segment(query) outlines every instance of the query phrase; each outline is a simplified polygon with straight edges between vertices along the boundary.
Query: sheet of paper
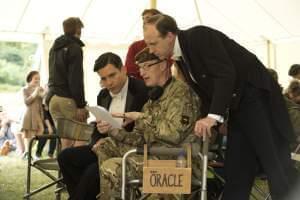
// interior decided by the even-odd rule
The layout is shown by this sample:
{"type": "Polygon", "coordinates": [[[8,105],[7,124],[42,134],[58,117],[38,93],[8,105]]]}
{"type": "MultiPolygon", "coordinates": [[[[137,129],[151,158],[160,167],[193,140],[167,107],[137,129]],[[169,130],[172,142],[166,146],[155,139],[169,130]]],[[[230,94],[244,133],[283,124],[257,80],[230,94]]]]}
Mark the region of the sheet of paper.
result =
{"type": "Polygon", "coordinates": [[[96,120],[102,120],[107,122],[111,124],[112,126],[112,128],[116,128],[120,129],[122,128],[118,121],[114,118],[112,117],[111,113],[108,112],[104,107],[98,106],[86,106],[86,109],[92,113],[95,116],[96,120]]]}

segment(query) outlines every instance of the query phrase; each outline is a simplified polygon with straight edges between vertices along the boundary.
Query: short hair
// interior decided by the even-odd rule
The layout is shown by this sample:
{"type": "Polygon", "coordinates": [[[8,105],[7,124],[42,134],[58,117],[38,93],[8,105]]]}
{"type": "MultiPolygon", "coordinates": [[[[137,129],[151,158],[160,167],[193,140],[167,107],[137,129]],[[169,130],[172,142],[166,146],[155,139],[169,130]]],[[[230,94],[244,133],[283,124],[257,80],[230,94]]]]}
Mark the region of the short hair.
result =
{"type": "Polygon", "coordinates": [[[300,95],[300,82],[298,80],[294,80],[292,81],[291,81],[287,89],[287,93],[291,94],[295,97],[300,95]]]}
{"type": "Polygon", "coordinates": [[[26,82],[28,83],[31,82],[31,81],[34,75],[35,77],[36,74],[40,74],[39,73],[38,71],[31,71],[27,74],[26,78],[26,82]]]}
{"type": "Polygon", "coordinates": [[[176,35],[179,30],[176,22],[175,19],[168,15],[162,14],[158,14],[160,15],[155,15],[150,17],[146,20],[145,25],[148,24],[153,24],[157,27],[156,28],[162,37],[164,37],[166,36],[168,32],[170,32],[176,35]]]}
{"type": "Polygon", "coordinates": [[[145,9],[142,13],[142,17],[143,16],[147,14],[155,15],[159,14],[163,14],[158,10],[153,8],[149,9],[145,9]]]}
{"type": "Polygon", "coordinates": [[[147,47],[145,48],[138,53],[137,54],[135,57],[135,62],[136,64],[140,64],[148,61],[154,60],[158,60],[158,61],[160,60],[159,57],[152,53],[150,53],[150,49],[147,47]]]}
{"type": "Polygon", "coordinates": [[[84,26],[81,20],[79,19],[81,18],[75,17],[70,17],[63,21],[63,29],[65,34],[68,35],[75,35],[77,29],[79,28],[83,28],[84,26]]]}
{"type": "Polygon", "coordinates": [[[104,68],[106,65],[111,64],[115,66],[116,68],[121,69],[122,65],[123,66],[121,58],[118,55],[111,52],[107,52],[99,56],[96,60],[94,66],[94,72],[96,72],[100,69],[104,68]]]}
{"type": "Polygon", "coordinates": [[[291,76],[295,76],[300,73],[300,64],[293,64],[290,68],[288,72],[288,75],[291,76]]]}

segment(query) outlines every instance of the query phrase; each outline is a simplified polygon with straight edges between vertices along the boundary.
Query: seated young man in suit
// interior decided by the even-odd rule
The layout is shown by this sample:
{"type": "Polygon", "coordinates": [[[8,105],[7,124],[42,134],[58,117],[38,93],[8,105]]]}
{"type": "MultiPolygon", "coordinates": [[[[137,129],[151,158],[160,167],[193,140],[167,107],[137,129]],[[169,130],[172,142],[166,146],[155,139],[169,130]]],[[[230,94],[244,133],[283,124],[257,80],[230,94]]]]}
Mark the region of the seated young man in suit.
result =
{"type": "MultiPolygon", "coordinates": [[[[119,56],[113,53],[108,52],[101,55],[95,62],[94,71],[97,72],[100,78],[100,83],[103,88],[100,92],[97,98],[97,104],[105,108],[111,112],[122,112],[120,113],[135,111],[140,111],[142,107],[148,98],[147,92],[148,90],[143,81],[126,76],[126,71],[119,56]]],[[[105,134],[111,126],[106,121],[97,121],[98,128],[93,133],[91,142],[89,145],[71,148],[68,148],[61,152],[58,158],[58,162],[71,200],[92,200],[96,199],[96,196],[99,192],[99,177],[97,157],[93,151],[100,143],[101,139],[106,136],[105,134]],[[100,130],[101,134],[97,131],[100,130]]],[[[126,125],[125,129],[129,131],[133,129],[133,123],[126,125]]],[[[119,123],[123,123],[122,119],[119,123]]]]}

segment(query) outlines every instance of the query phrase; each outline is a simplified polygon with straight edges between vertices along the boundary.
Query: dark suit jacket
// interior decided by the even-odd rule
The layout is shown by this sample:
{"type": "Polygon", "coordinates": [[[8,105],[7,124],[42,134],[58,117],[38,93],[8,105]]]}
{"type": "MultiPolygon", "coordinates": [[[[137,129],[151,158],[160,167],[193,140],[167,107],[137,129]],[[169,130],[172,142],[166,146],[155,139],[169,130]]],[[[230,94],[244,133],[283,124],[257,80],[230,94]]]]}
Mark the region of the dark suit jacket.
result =
{"type": "Polygon", "coordinates": [[[279,85],[274,81],[264,66],[256,56],[222,33],[216,30],[203,26],[197,26],[184,31],[179,31],[178,35],[178,39],[185,63],[185,67],[181,67],[184,74],[188,82],[200,96],[203,102],[202,111],[205,116],[208,113],[216,114],[224,116],[227,109],[233,111],[239,107],[239,103],[246,85],[249,84],[266,92],[267,98],[271,106],[272,114],[275,124],[279,124],[278,128],[281,133],[289,139],[293,138],[292,128],[289,119],[281,93],[279,89],[279,85]],[[191,77],[190,73],[196,81],[192,81],[191,77]]]}
{"type": "MultiPolygon", "coordinates": [[[[126,98],[125,112],[140,111],[148,99],[148,88],[145,86],[144,81],[129,77],[128,87],[127,100],[126,98]]],[[[97,97],[97,105],[107,108],[105,109],[109,109],[112,99],[108,90],[106,89],[102,89],[99,93],[97,97]]],[[[92,138],[91,145],[95,144],[100,138],[106,137],[106,135],[100,134],[96,128],[95,129],[93,135],[92,133],[92,138]]],[[[134,127],[134,123],[130,123],[132,124],[128,124],[125,128],[127,131],[131,131],[134,127]]]]}

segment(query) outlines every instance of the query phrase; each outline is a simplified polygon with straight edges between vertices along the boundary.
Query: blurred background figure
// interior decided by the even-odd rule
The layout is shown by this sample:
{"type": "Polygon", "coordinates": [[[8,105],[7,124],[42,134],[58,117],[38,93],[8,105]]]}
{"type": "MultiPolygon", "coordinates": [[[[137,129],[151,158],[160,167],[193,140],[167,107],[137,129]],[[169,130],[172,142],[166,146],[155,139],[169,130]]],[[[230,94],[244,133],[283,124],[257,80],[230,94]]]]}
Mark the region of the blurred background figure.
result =
{"type": "Polygon", "coordinates": [[[1,106],[0,111],[0,155],[6,155],[11,151],[16,149],[16,144],[14,135],[11,130],[11,122],[8,117],[6,113],[3,112],[3,108],[1,106]]]}
{"type": "Polygon", "coordinates": [[[290,68],[288,74],[290,76],[294,78],[295,79],[296,79],[300,80],[300,64],[293,64],[290,68]]]}
{"type": "Polygon", "coordinates": [[[23,159],[27,158],[28,152],[28,148],[30,139],[34,136],[43,134],[44,130],[43,121],[43,115],[42,100],[45,95],[45,91],[44,90],[40,85],[40,76],[38,71],[32,71],[30,72],[29,72],[26,78],[27,85],[23,90],[24,101],[26,106],[26,110],[24,114],[22,125],[22,130],[24,133],[25,151],[23,155],[23,159]]]}
{"type": "MultiPolygon", "coordinates": [[[[83,55],[82,48],[85,44],[80,40],[81,34],[81,30],[84,26],[81,20],[76,17],[71,17],[63,21],[63,26],[64,34],[56,39],[49,53],[49,79],[48,84],[49,90],[46,101],[49,106],[50,113],[53,118],[54,122],[60,117],[75,120],[82,122],[86,122],[88,115],[88,113],[85,107],[87,103],[85,97],[83,75],[83,55]]],[[[66,139],[62,139],[62,148],[73,146],[79,146],[85,144],[83,142],[66,139]]]]}
{"type": "MultiPolygon", "coordinates": [[[[42,134],[51,135],[56,134],[54,123],[49,111],[49,109],[47,105],[43,104],[43,108],[44,120],[43,122],[44,126],[44,133],[42,134]]],[[[47,142],[47,139],[43,138],[40,138],[38,141],[36,153],[36,158],[38,159],[42,156],[42,152],[47,142]]],[[[47,154],[49,158],[53,158],[54,153],[56,146],[56,139],[50,139],[49,141],[48,154],[47,154]]]]}
{"type": "MultiPolygon", "coordinates": [[[[125,65],[127,72],[128,75],[138,79],[142,79],[137,65],[135,62],[135,57],[137,54],[138,53],[146,47],[146,44],[144,40],[140,40],[133,42],[129,47],[125,61],[125,65]]],[[[155,9],[145,9],[142,13],[142,17],[143,23],[150,17],[154,15],[161,14],[161,13],[159,10],[155,9]]]]}

